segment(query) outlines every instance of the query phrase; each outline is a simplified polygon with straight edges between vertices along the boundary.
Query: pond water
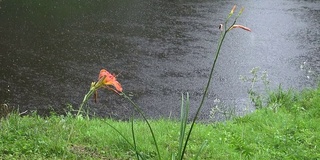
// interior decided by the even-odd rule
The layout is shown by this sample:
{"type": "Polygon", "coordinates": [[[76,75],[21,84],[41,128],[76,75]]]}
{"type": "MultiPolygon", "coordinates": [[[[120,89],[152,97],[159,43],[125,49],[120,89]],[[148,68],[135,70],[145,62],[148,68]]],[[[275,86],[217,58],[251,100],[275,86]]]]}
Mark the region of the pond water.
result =
{"type": "MultiPolygon", "coordinates": [[[[270,88],[276,88],[280,83],[284,89],[294,88],[299,90],[306,87],[315,87],[320,70],[320,0],[277,0],[273,1],[257,0],[220,1],[208,0],[153,0],[149,1],[137,0],[111,0],[101,1],[69,0],[44,2],[39,0],[30,1],[0,0],[0,62],[1,66],[0,81],[0,103],[17,107],[22,111],[36,111],[44,115],[53,110],[59,113],[64,113],[69,110],[67,106],[71,104],[74,109],[78,108],[92,81],[96,81],[100,69],[104,68],[118,75],[117,79],[122,85],[124,89],[149,117],[178,117],[180,109],[181,93],[190,92],[191,108],[191,116],[195,113],[207,81],[220,33],[218,27],[225,19],[235,2],[239,8],[243,6],[245,10],[237,22],[252,29],[252,33],[237,29],[228,34],[219,58],[208,97],[200,116],[204,120],[210,119],[210,110],[217,105],[223,110],[230,107],[239,115],[249,112],[253,109],[247,94],[250,84],[239,80],[240,75],[251,76],[250,70],[255,67],[259,67],[261,72],[265,70],[270,81],[270,88]]],[[[126,100],[110,91],[99,91],[98,103],[89,102],[90,113],[99,116],[126,119],[132,115],[134,110],[126,100]]],[[[260,81],[254,88],[262,94],[265,87],[260,81]]]]}

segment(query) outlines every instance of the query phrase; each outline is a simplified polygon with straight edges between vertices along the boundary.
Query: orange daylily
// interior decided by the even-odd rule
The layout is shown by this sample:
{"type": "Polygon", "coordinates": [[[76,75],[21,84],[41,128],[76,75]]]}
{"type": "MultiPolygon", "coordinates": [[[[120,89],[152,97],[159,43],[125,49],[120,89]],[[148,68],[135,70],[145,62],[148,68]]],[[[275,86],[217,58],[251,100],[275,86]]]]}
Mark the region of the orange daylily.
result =
{"type": "Polygon", "coordinates": [[[116,89],[111,89],[114,90],[117,94],[118,92],[122,92],[122,90],[123,90],[120,83],[116,80],[116,76],[114,74],[110,74],[107,70],[103,69],[100,72],[98,80],[99,78],[99,80],[105,76],[105,80],[104,78],[103,83],[105,86],[105,87],[112,86],[116,89]]]}
{"type": "Polygon", "coordinates": [[[98,80],[100,80],[96,83],[96,90],[94,95],[95,103],[97,99],[97,89],[104,87],[108,89],[112,90],[117,93],[122,92],[122,90],[123,90],[121,85],[116,79],[116,75],[110,73],[106,70],[105,69],[101,69],[99,75],[98,80]],[[112,88],[110,87],[108,86],[112,86],[112,88]]]}

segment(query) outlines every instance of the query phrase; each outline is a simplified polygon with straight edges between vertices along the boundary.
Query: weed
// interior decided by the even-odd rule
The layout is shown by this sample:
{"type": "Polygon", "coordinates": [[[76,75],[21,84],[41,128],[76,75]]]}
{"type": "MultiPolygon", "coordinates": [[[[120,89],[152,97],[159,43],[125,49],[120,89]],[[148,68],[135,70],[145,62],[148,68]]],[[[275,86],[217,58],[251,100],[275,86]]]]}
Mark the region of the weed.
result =
{"type": "Polygon", "coordinates": [[[223,116],[223,120],[232,120],[235,116],[236,118],[236,112],[235,107],[226,105],[220,102],[221,101],[216,99],[215,101],[216,105],[215,106],[211,108],[210,113],[210,118],[213,119],[220,114],[221,115],[223,116]]]}
{"type": "Polygon", "coordinates": [[[254,105],[256,109],[259,109],[265,106],[265,100],[262,93],[256,91],[255,87],[258,82],[262,81],[263,85],[264,83],[264,88],[267,93],[270,92],[269,85],[270,81],[269,81],[267,72],[265,71],[262,72],[261,76],[259,76],[259,72],[260,68],[258,67],[254,67],[250,72],[252,77],[240,76],[240,80],[244,81],[242,82],[247,82],[251,85],[250,86],[248,90],[248,94],[250,99],[254,105]]]}
{"type": "Polygon", "coordinates": [[[7,105],[9,104],[7,104],[3,103],[5,104],[0,104],[0,119],[9,115],[10,112],[12,112],[11,108],[7,105]]]}

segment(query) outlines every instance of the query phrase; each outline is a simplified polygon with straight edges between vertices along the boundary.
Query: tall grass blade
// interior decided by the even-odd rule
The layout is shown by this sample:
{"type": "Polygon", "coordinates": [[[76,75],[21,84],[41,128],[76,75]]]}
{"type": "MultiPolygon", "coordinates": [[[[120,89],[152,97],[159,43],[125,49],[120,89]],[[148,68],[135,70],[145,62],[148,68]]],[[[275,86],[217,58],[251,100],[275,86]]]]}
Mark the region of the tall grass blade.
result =
{"type": "Polygon", "coordinates": [[[207,145],[208,141],[206,139],[201,146],[194,159],[197,160],[199,156],[203,151],[203,150],[207,145]]]}
{"type": "Polygon", "coordinates": [[[187,95],[186,100],[184,98],[184,96],[182,92],[181,101],[181,112],[180,123],[181,121],[180,130],[179,143],[178,154],[179,160],[182,156],[183,158],[182,152],[183,148],[184,138],[186,133],[185,132],[188,118],[190,105],[189,98],[189,93],[187,93],[187,95]],[[184,100],[185,102],[186,101],[186,104],[184,104],[184,100]]]}
{"type": "Polygon", "coordinates": [[[184,95],[185,94],[181,93],[181,106],[180,110],[181,108],[180,117],[180,122],[181,122],[180,126],[179,141],[178,156],[180,160],[181,155],[183,142],[184,138],[184,133],[185,133],[184,129],[183,125],[184,126],[183,122],[184,114],[184,95]]]}

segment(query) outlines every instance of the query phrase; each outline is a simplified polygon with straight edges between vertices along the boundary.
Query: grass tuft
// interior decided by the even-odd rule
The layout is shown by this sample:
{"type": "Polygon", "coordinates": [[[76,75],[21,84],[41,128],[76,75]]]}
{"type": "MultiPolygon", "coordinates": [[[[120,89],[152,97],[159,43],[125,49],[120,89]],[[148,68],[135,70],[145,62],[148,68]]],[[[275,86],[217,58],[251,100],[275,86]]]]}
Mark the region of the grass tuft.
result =
{"type": "MultiPolygon", "coordinates": [[[[320,118],[320,87],[299,92],[277,90],[269,96],[270,101],[262,108],[257,110],[251,114],[242,117],[238,117],[228,121],[207,124],[201,123],[196,123],[193,132],[195,136],[191,136],[189,141],[188,148],[183,159],[194,159],[197,155],[199,159],[316,159],[320,157],[320,128],[319,124],[320,118]],[[276,112],[269,106],[276,101],[280,102],[276,112]],[[200,148],[202,154],[198,154],[200,148]],[[205,141],[205,147],[203,147],[205,141]]],[[[52,115],[48,117],[40,117],[36,113],[25,116],[20,116],[19,113],[13,113],[0,120],[0,159],[136,159],[137,155],[132,148],[117,131],[110,127],[107,123],[111,124],[125,137],[132,137],[131,126],[131,121],[118,121],[110,119],[88,118],[78,118],[67,114],[66,116],[52,115]]],[[[167,119],[150,120],[157,135],[157,140],[162,159],[172,159],[172,153],[175,153],[181,142],[179,138],[181,122],[167,119]]],[[[135,138],[138,144],[139,155],[145,159],[157,159],[157,152],[154,146],[154,139],[150,136],[144,136],[149,133],[149,129],[143,120],[134,120],[135,138]]],[[[185,125],[190,128],[190,123],[185,125]]]]}

